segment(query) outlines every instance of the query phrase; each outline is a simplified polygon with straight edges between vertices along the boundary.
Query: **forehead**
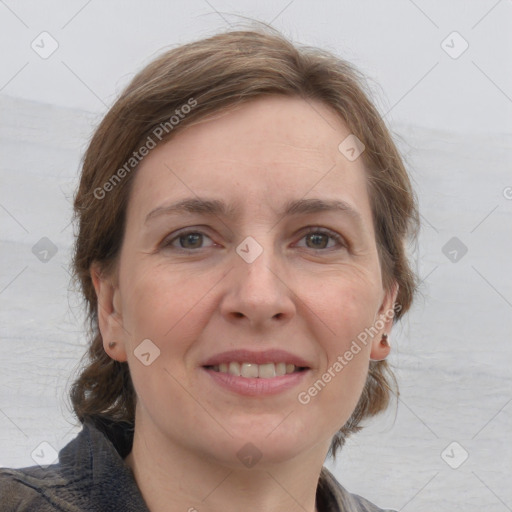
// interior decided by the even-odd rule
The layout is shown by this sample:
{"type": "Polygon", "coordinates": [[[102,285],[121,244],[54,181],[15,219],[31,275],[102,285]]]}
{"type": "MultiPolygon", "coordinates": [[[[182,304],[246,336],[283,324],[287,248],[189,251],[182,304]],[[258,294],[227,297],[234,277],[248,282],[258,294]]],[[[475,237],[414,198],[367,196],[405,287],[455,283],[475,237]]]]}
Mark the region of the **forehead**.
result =
{"type": "Polygon", "coordinates": [[[366,185],[366,173],[361,157],[351,163],[338,149],[339,144],[351,133],[339,115],[319,101],[290,97],[273,96],[258,99],[218,113],[180,131],[169,141],[155,148],[139,165],[129,208],[138,210],[142,215],[168,199],[181,199],[192,195],[214,197],[242,206],[248,198],[259,199],[261,208],[274,206],[310,196],[333,200],[342,199],[356,205],[364,217],[370,214],[366,185]]]}

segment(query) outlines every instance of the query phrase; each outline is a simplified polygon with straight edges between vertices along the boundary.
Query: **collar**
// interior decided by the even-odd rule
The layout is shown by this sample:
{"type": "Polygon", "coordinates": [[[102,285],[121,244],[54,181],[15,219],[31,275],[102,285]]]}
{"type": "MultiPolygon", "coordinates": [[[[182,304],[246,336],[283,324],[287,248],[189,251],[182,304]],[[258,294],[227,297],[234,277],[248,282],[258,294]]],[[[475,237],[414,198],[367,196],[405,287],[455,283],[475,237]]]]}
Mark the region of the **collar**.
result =
{"type": "MultiPolygon", "coordinates": [[[[81,480],[87,476],[90,480],[92,497],[94,502],[103,507],[130,512],[149,512],[135,481],[132,471],[123,460],[131,451],[133,442],[134,425],[125,421],[117,422],[102,416],[90,417],[84,422],[83,429],[76,438],[63,448],[59,454],[60,465],[68,474],[68,479],[81,480]]],[[[361,498],[346,491],[324,466],[320,475],[316,493],[317,509],[323,512],[354,512],[364,510],[378,511],[378,508],[361,508],[361,498]]]]}

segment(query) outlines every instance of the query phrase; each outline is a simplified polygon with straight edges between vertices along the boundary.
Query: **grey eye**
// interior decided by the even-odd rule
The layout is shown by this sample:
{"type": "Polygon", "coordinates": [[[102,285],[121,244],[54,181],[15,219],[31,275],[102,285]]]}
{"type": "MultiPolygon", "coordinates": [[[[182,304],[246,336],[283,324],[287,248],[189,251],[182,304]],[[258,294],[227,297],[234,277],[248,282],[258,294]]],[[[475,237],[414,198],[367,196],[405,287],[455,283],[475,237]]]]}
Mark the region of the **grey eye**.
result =
{"type": "Polygon", "coordinates": [[[203,243],[203,234],[191,232],[186,234],[180,235],[178,239],[181,247],[187,249],[192,249],[201,247],[203,243]]]}

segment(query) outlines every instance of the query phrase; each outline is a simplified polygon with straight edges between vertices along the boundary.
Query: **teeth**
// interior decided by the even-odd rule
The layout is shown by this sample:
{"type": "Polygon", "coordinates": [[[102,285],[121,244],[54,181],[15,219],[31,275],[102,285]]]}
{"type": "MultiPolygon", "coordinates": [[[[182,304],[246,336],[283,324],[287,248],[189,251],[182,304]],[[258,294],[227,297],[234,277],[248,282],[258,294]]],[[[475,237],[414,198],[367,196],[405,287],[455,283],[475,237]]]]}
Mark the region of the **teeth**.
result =
{"type": "MultiPolygon", "coordinates": [[[[233,375],[240,376],[240,364],[237,362],[232,362],[230,363],[229,364],[229,368],[228,373],[232,374],[233,375]]],[[[221,371],[220,368],[219,371],[221,371]]]]}
{"type": "Polygon", "coordinates": [[[232,362],[228,363],[223,363],[213,366],[212,369],[221,373],[228,373],[232,375],[248,378],[271,378],[293,373],[298,370],[298,367],[290,363],[278,362],[280,363],[267,363],[259,365],[258,364],[245,362],[243,363],[232,362]]]}
{"type": "Polygon", "coordinates": [[[286,374],[286,364],[284,363],[277,363],[275,366],[275,372],[277,376],[281,376],[286,374]]]}
{"type": "Polygon", "coordinates": [[[276,368],[274,363],[269,363],[260,365],[259,364],[258,373],[259,378],[272,378],[276,376],[276,368]]]}
{"type": "Polygon", "coordinates": [[[257,378],[258,376],[258,365],[256,364],[246,363],[242,363],[240,370],[240,374],[242,377],[251,378],[257,378]]]}

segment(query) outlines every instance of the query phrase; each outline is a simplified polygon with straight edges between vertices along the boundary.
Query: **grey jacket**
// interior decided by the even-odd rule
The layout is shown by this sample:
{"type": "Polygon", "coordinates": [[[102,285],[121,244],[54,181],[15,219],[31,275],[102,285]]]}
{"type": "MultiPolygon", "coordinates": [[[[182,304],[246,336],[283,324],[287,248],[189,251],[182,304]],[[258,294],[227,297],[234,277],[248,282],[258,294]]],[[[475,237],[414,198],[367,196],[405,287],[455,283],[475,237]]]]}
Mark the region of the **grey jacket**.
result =
{"type": "MultiPolygon", "coordinates": [[[[20,469],[0,469],[0,512],[149,512],[129,467],[125,464],[123,458],[130,452],[133,439],[133,429],[128,423],[114,423],[101,418],[86,421],[81,432],[59,452],[59,462],[44,469],[38,466],[20,469]]],[[[317,505],[319,512],[386,512],[364,499],[345,490],[328,470],[323,467],[317,490],[317,505]]]]}

